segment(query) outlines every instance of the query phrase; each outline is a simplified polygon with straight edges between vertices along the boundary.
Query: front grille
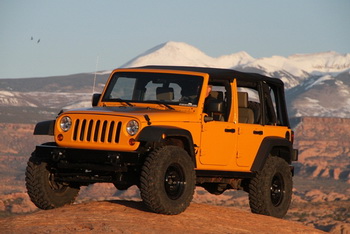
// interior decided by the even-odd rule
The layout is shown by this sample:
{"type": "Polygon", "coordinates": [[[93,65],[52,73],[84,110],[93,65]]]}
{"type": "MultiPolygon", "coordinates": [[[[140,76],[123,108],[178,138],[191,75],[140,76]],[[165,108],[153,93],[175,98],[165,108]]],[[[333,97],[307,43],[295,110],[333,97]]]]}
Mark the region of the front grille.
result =
{"type": "Polygon", "coordinates": [[[99,120],[76,119],[74,122],[73,140],[76,141],[99,142],[106,143],[119,143],[121,127],[122,123],[117,121],[99,120]]]}

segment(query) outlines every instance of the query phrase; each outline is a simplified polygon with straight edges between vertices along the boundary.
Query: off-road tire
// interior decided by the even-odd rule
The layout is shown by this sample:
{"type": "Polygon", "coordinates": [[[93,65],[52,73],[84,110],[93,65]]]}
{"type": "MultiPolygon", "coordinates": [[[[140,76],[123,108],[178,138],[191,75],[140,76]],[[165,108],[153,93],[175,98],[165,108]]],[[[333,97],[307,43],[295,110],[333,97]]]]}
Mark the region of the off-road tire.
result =
{"type": "Polygon", "coordinates": [[[277,157],[273,156],[269,156],[267,159],[263,169],[259,172],[257,172],[255,177],[250,181],[249,188],[249,202],[251,210],[254,213],[266,215],[281,218],[287,213],[289,206],[291,202],[292,190],[292,174],[288,164],[284,159],[277,157]]]}
{"type": "Polygon", "coordinates": [[[175,146],[163,146],[150,153],[146,158],[141,172],[140,185],[141,196],[146,206],[153,212],[170,215],[178,214],[184,211],[189,205],[193,197],[195,186],[195,177],[194,164],[187,152],[182,148],[175,146]]]}
{"type": "MultiPolygon", "coordinates": [[[[42,162],[33,155],[29,160],[27,166],[25,176],[26,186],[28,194],[31,200],[38,208],[46,210],[64,206],[64,205],[73,203],[75,199],[79,192],[79,187],[77,186],[74,187],[68,184],[60,183],[54,181],[53,175],[48,169],[46,162],[42,162]]],[[[32,154],[35,155],[35,152],[32,154]]]]}

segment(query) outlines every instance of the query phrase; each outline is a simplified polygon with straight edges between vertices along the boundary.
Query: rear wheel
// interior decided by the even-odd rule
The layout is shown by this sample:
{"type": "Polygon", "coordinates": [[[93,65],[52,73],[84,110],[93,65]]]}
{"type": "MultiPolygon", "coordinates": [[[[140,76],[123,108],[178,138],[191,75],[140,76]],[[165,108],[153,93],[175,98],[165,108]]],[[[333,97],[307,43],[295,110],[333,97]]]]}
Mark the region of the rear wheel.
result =
{"type": "Polygon", "coordinates": [[[269,156],[264,166],[263,170],[256,174],[255,178],[251,179],[249,186],[249,200],[251,211],[255,213],[272,216],[276,217],[281,218],[287,213],[289,206],[291,202],[292,190],[292,176],[291,171],[287,162],[281,158],[277,157],[269,156]]]}
{"type": "Polygon", "coordinates": [[[157,213],[168,214],[170,215],[182,213],[189,205],[193,197],[195,186],[195,174],[193,162],[187,152],[182,148],[175,146],[164,146],[152,152],[146,159],[143,167],[142,168],[140,183],[141,196],[144,202],[149,209],[157,213]]]}
{"type": "MultiPolygon", "coordinates": [[[[32,201],[38,208],[47,210],[63,206],[67,204],[73,203],[75,199],[79,192],[79,186],[72,186],[69,184],[55,181],[54,174],[49,171],[48,166],[46,162],[42,162],[36,158],[32,156],[29,161],[26,170],[26,185],[27,191],[32,201]]],[[[32,154],[35,155],[35,152],[32,154]]]]}

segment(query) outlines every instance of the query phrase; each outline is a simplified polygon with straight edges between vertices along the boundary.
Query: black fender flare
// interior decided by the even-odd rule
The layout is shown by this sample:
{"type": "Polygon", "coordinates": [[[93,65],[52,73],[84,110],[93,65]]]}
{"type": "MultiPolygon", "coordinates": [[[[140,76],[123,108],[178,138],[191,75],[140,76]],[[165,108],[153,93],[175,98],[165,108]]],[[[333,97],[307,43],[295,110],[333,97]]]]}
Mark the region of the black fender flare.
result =
{"type": "Polygon", "coordinates": [[[171,137],[177,137],[185,139],[185,150],[188,152],[194,163],[196,166],[195,153],[193,139],[191,134],[188,130],[181,128],[169,126],[165,126],[159,125],[157,126],[148,126],[142,129],[140,133],[137,137],[136,140],[142,142],[161,142],[165,139],[171,137]]]}
{"type": "Polygon", "coordinates": [[[47,121],[43,121],[36,124],[33,135],[54,135],[54,132],[55,120],[51,120],[47,121]]]}
{"type": "Polygon", "coordinates": [[[270,153],[273,153],[279,156],[284,159],[290,164],[293,159],[292,156],[293,151],[293,147],[292,142],[285,138],[279,137],[267,137],[265,138],[264,138],[261,144],[256,156],[251,168],[251,171],[261,171],[264,165],[266,160],[270,153]],[[277,151],[273,152],[273,149],[277,151]]]}

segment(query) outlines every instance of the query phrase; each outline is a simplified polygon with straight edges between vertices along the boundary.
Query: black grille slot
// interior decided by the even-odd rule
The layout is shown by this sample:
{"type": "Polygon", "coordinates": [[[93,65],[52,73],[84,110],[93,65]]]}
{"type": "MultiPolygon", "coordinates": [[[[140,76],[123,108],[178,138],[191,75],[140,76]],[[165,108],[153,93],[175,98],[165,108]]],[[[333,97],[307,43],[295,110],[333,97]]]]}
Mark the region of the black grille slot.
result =
{"type": "Polygon", "coordinates": [[[103,123],[101,137],[101,142],[104,142],[105,141],[105,137],[107,125],[107,123],[109,122],[105,121],[103,123]]]}
{"type": "Polygon", "coordinates": [[[91,135],[94,121],[93,123],[93,120],[91,120],[89,121],[88,130],[87,137],[87,141],[90,141],[91,139],[91,135]]]}
{"type": "Polygon", "coordinates": [[[98,142],[107,143],[119,143],[121,129],[122,123],[120,122],[104,120],[104,121],[99,120],[95,121],[96,120],[76,119],[75,123],[73,135],[73,140],[76,141],[98,142]]]}
{"type": "Polygon", "coordinates": [[[86,121],[85,118],[82,122],[82,124],[80,134],[80,140],[83,141],[84,140],[85,132],[86,125],[86,121]]]}
{"type": "Polygon", "coordinates": [[[112,142],[112,138],[114,129],[115,122],[113,121],[112,121],[109,128],[108,138],[108,142],[111,143],[112,142]]]}
{"type": "Polygon", "coordinates": [[[118,122],[117,129],[115,136],[115,143],[119,143],[120,132],[121,130],[122,123],[120,122],[118,122]]]}
{"type": "Polygon", "coordinates": [[[77,140],[77,136],[79,127],[79,124],[80,122],[78,118],[75,123],[74,132],[73,136],[73,140],[76,141],[77,140]]]}
{"type": "Polygon", "coordinates": [[[96,123],[95,129],[94,132],[94,141],[97,142],[98,141],[99,131],[100,124],[100,120],[99,119],[96,123]]]}

